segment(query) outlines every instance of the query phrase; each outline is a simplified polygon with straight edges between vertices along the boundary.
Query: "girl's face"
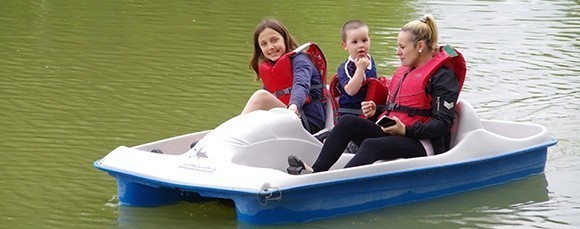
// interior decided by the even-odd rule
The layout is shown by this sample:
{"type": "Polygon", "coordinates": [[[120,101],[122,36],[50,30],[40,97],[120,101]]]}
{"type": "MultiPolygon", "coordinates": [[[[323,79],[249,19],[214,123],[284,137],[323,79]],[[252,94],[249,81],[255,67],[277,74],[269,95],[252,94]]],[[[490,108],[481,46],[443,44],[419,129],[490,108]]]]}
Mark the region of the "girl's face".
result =
{"type": "Polygon", "coordinates": [[[275,62],[283,55],[286,53],[286,49],[285,42],[281,34],[271,28],[267,28],[259,34],[258,39],[259,46],[264,56],[271,61],[275,62]]]}
{"type": "Polygon", "coordinates": [[[348,52],[351,58],[356,59],[361,57],[365,57],[369,54],[370,46],[370,39],[369,34],[368,27],[364,26],[356,29],[351,29],[346,31],[346,41],[342,43],[342,47],[348,52]]]}
{"type": "Polygon", "coordinates": [[[397,49],[397,53],[403,66],[412,67],[417,67],[419,60],[419,52],[413,41],[413,37],[411,33],[407,31],[401,31],[398,35],[397,41],[398,45],[397,49]]]}

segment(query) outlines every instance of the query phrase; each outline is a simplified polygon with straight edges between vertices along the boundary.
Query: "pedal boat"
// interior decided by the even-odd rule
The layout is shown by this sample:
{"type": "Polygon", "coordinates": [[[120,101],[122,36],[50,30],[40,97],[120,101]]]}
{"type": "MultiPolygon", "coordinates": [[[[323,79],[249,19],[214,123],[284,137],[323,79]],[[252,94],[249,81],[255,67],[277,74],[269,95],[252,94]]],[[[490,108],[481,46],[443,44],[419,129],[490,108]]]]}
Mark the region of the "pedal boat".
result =
{"type": "Polygon", "coordinates": [[[546,128],[538,124],[490,120],[480,120],[472,106],[464,99],[457,104],[458,115],[452,133],[452,149],[440,155],[377,162],[373,164],[346,169],[342,168],[354,154],[344,153],[330,171],[303,175],[290,175],[286,172],[288,156],[292,154],[301,157],[306,163],[313,164],[323,144],[302,128],[300,121],[295,115],[285,109],[273,109],[269,111],[257,111],[234,117],[214,129],[179,136],[131,147],[119,146],[101,159],[94,162],[94,166],[114,177],[117,181],[119,204],[127,206],[159,206],[184,201],[201,201],[218,198],[233,200],[239,222],[254,224],[274,224],[310,221],[350,214],[448,195],[499,184],[543,173],[546,162],[548,148],[558,142],[550,137],[546,128]],[[164,153],[152,153],[159,150],[164,153]]]}

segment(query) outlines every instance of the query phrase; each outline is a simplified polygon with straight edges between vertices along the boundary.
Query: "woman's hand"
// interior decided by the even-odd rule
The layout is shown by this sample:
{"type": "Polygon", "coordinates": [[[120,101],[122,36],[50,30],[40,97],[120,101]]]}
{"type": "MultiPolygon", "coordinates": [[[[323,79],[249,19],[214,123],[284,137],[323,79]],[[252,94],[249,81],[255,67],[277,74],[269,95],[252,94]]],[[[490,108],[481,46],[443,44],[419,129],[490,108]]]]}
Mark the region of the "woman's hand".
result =
{"type": "Polygon", "coordinates": [[[292,111],[299,117],[300,117],[299,109],[298,108],[296,104],[290,104],[288,107],[288,109],[292,111]]]}
{"type": "Polygon", "coordinates": [[[386,127],[381,127],[381,128],[383,131],[384,132],[391,135],[396,135],[405,136],[405,132],[406,128],[405,124],[400,121],[397,117],[389,117],[396,121],[396,124],[392,126],[386,127]]]}
{"type": "Polygon", "coordinates": [[[377,108],[375,103],[373,102],[375,101],[365,101],[361,102],[361,110],[364,116],[368,118],[374,116],[376,112],[376,108],[377,108]]]}

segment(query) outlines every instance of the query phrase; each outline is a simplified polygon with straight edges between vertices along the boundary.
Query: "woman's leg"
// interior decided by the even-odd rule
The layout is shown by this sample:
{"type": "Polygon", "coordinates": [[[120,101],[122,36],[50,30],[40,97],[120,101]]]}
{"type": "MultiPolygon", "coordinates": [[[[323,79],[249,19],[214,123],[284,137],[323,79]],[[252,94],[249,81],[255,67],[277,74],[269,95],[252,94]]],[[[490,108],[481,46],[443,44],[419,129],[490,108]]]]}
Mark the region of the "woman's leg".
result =
{"type": "Polygon", "coordinates": [[[248,100],[248,101],[241,114],[245,114],[256,110],[269,110],[277,107],[284,108],[287,106],[269,92],[265,90],[261,89],[252,94],[252,95],[248,100]]]}
{"type": "Polygon", "coordinates": [[[386,136],[386,134],[372,121],[355,116],[346,115],[342,117],[337,124],[332,130],[325,141],[321,152],[312,168],[314,172],[327,171],[340,157],[347,145],[350,141],[361,142],[365,139],[369,138],[373,138],[386,136]]]}
{"type": "Polygon", "coordinates": [[[354,157],[348,162],[345,168],[369,164],[371,164],[379,160],[391,160],[401,158],[409,158],[426,156],[426,152],[422,144],[416,139],[403,136],[383,136],[385,137],[369,138],[363,141],[354,157]]]}

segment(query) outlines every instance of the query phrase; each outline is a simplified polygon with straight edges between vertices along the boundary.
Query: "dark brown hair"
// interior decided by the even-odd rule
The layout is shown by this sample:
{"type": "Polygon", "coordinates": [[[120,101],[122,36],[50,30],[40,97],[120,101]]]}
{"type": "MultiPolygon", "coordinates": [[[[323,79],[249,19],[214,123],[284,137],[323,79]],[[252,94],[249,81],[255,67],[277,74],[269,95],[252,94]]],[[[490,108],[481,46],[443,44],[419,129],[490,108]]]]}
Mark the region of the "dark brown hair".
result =
{"type": "Polygon", "coordinates": [[[250,67],[256,74],[256,80],[260,80],[259,69],[259,65],[261,62],[268,61],[263,54],[259,44],[258,37],[267,27],[279,33],[283,37],[286,49],[285,53],[292,51],[298,47],[297,43],[283,24],[277,20],[273,18],[266,18],[258,24],[254,31],[253,39],[254,47],[254,51],[250,61],[250,67]]]}
{"type": "Polygon", "coordinates": [[[344,42],[346,42],[347,37],[346,32],[350,30],[357,29],[363,27],[368,27],[363,21],[359,20],[350,20],[343,24],[343,25],[341,29],[341,40],[344,42]]]}

